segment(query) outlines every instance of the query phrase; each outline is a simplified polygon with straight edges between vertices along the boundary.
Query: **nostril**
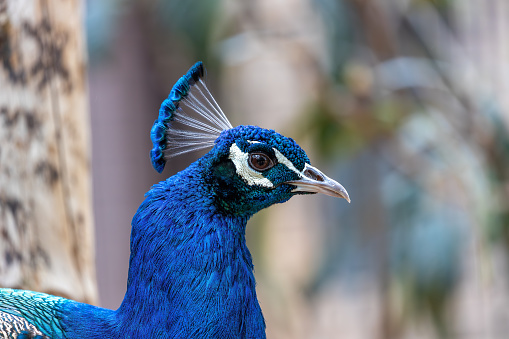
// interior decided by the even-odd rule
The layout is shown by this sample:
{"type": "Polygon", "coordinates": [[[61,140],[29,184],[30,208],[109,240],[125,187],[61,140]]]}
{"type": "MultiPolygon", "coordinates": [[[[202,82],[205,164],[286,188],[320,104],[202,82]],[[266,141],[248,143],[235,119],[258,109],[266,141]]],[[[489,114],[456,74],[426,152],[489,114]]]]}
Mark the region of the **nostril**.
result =
{"type": "Polygon", "coordinates": [[[306,169],[304,172],[304,175],[309,178],[316,181],[323,182],[325,181],[323,176],[319,173],[311,170],[310,169],[306,169]]]}

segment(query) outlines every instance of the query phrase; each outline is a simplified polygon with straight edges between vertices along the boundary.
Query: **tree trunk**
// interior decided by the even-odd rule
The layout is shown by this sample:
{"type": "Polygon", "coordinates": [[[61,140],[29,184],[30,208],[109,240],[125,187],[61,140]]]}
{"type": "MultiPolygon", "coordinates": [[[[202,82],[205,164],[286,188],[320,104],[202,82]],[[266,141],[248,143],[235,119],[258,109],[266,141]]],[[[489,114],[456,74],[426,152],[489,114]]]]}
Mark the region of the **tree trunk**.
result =
{"type": "Polygon", "coordinates": [[[93,242],[93,221],[91,204],[90,152],[89,147],[90,137],[87,101],[85,46],[82,24],[82,3],[78,0],[0,0],[0,282],[1,286],[35,290],[93,303],[97,302],[97,291],[95,279],[93,242]]]}

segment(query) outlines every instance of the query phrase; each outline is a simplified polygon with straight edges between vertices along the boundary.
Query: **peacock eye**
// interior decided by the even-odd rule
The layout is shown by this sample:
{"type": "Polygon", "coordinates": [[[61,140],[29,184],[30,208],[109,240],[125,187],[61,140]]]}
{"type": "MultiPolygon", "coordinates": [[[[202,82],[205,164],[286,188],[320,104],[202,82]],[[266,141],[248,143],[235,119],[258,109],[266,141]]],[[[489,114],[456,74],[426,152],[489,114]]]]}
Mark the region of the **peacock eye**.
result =
{"type": "Polygon", "coordinates": [[[249,155],[248,162],[251,168],[257,171],[263,171],[271,168],[275,165],[275,161],[272,160],[267,154],[260,152],[252,152],[254,153],[249,153],[249,155]]]}

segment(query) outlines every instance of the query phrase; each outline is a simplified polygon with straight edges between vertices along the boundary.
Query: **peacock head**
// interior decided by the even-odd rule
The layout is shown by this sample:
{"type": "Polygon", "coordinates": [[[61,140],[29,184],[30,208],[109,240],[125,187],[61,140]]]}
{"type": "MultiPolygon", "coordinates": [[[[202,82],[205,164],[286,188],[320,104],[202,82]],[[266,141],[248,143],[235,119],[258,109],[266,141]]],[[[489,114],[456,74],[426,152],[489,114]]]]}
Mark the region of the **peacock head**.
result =
{"type": "Polygon", "coordinates": [[[350,202],[349,195],[342,185],[330,178],[311,165],[308,156],[295,141],[274,131],[254,126],[239,126],[234,129],[208,90],[203,80],[204,70],[202,63],[198,62],[175,84],[169,96],[162,104],[159,115],[151,131],[151,137],[154,147],[151,151],[152,164],[157,171],[161,173],[168,158],[191,151],[212,147],[210,151],[195,163],[201,169],[205,183],[220,207],[227,213],[251,215],[268,206],[286,201],[296,194],[324,193],[331,196],[343,198],[350,202]]]}

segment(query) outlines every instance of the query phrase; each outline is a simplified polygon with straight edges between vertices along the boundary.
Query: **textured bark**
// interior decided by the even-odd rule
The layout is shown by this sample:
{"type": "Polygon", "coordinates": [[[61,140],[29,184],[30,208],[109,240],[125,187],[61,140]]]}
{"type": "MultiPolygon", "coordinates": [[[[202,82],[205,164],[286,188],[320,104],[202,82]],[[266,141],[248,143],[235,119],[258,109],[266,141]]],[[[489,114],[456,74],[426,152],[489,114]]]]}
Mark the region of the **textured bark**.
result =
{"type": "Polygon", "coordinates": [[[93,235],[93,222],[91,205],[90,176],[89,124],[87,100],[85,47],[82,24],[82,2],[75,0],[0,0],[0,286],[21,288],[61,295],[74,299],[94,303],[97,299],[94,264],[93,235]]]}

